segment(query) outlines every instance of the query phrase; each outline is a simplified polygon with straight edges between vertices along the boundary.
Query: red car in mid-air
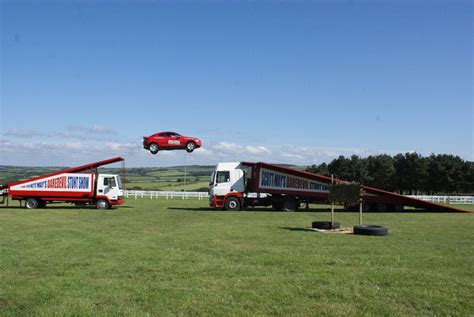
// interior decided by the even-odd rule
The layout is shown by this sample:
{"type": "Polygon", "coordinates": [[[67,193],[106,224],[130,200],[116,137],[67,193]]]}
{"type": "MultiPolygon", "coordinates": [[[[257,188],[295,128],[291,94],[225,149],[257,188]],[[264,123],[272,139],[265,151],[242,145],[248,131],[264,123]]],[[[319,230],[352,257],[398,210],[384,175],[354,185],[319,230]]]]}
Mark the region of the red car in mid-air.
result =
{"type": "Polygon", "coordinates": [[[144,136],[143,146],[153,154],[157,153],[161,150],[169,150],[184,149],[190,153],[195,149],[201,147],[201,142],[198,138],[183,136],[174,132],[160,132],[155,134],[148,137],[144,136]]]}

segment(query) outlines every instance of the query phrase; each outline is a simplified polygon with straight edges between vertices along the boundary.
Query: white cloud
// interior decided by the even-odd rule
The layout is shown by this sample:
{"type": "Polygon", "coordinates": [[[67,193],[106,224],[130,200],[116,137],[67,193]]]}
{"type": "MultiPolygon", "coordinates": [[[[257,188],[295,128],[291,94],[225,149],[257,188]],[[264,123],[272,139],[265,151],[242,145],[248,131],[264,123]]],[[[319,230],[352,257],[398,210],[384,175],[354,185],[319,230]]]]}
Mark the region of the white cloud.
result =
{"type": "Polygon", "coordinates": [[[6,131],[5,136],[16,138],[36,138],[40,137],[57,138],[71,139],[84,140],[105,140],[117,134],[115,130],[107,128],[99,124],[95,124],[91,126],[77,125],[70,126],[66,130],[60,131],[43,132],[37,130],[25,129],[11,128],[6,131]]]}
{"type": "Polygon", "coordinates": [[[271,154],[271,151],[266,148],[267,147],[261,146],[246,146],[245,148],[247,152],[251,153],[252,154],[271,154]]]}
{"type": "Polygon", "coordinates": [[[233,153],[233,154],[241,152],[243,148],[243,146],[234,143],[224,142],[220,142],[216,144],[211,146],[214,150],[229,153],[233,153]]]}
{"type": "Polygon", "coordinates": [[[6,136],[24,138],[28,138],[41,136],[45,135],[43,133],[38,131],[25,129],[9,128],[5,134],[6,136]]]}
{"type": "Polygon", "coordinates": [[[155,155],[144,149],[140,139],[122,141],[117,139],[108,141],[100,141],[92,139],[53,140],[48,138],[38,142],[26,142],[16,139],[0,138],[0,165],[48,166],[74,166],[101,160],[116,156],[125,157],[127,166],[147,166],[151,167],[184,165],[185,161],[189,165],[213,165],[219,162],[244,161],[261,161],[273,163],[282,163],[300,165],[306,165],[319,164],[323,162],[329,162],[340,155],[349,156],[354,154],[364,157],[381,153],[396,154],[389,151],[379,151],[357,148],[334,148],[288,145],[239,144],[226,141],[214,142],[206,142],[204,148],[197,149],[191,154],[183,150],[175,151],[161,151],[155,155]]]}

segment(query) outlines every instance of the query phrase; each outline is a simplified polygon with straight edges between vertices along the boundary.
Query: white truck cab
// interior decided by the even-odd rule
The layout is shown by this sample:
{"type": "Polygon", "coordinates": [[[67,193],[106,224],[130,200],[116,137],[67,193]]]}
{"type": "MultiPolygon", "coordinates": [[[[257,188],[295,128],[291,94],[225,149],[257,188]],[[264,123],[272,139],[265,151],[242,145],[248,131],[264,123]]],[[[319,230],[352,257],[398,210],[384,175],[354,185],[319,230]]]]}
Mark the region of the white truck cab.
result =
{"type": "Polygon", "coordinates": [[[108,174],[99,174],[97,182],[97,196],[106,196],[110,201],[114,201],[122,199],[123,193],[121,179],[118,175],[108,174]]]}
{"type": "Polygon", "coordinates": [[[230,162],[226,163],[218,163],[216,167],[211,176],[210,187],[210,196],[224,196],[231,192],[239,192],[243,193],[245,190],[245,174],[241,166],[240,162],[230,162]]]}

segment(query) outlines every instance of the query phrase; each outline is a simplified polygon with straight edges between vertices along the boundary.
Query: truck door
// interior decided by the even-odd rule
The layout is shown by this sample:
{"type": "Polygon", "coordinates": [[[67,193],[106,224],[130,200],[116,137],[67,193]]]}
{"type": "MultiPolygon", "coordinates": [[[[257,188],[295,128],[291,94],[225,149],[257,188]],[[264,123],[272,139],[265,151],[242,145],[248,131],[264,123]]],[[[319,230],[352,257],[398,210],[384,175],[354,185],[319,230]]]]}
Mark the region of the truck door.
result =
{"type": "Polygon", "coordinates": [[[119,195],[119,189],[117,184],[116,177],[111,175],[112,176],[101,176],[98,183],[98,195],[102,195],[106,196],[111,200],[117,200],[119,195]]]}
{"type": "Polygon", "coordinates": [[[214,195],[221,196],[223,196],[227,194],[231,191],[231,186],[230,171],[217,171],[216,176],[214,190],[214,195]]]}

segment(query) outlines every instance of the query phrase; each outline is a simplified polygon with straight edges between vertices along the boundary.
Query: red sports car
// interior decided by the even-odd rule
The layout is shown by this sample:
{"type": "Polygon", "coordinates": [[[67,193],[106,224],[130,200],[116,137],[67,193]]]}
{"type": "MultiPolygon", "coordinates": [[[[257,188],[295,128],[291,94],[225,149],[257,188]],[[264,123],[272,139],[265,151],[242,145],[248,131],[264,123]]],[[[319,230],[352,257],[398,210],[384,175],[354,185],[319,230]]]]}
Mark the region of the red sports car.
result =
{"type": "Polygon", "coordinates": [[[157,153],[161,150],[169,150],[184,149],[190,153],[195,149],[201,147],[201,142],[198,138],[183,136],[174,132],[160,132],[148,137],[144,136],[143,146],[153,154],[157,153]]]}

